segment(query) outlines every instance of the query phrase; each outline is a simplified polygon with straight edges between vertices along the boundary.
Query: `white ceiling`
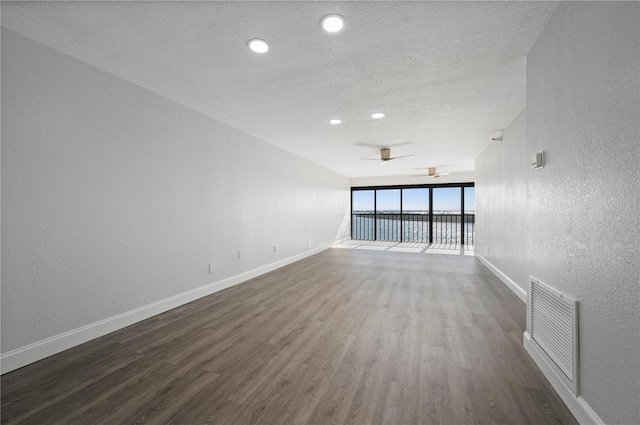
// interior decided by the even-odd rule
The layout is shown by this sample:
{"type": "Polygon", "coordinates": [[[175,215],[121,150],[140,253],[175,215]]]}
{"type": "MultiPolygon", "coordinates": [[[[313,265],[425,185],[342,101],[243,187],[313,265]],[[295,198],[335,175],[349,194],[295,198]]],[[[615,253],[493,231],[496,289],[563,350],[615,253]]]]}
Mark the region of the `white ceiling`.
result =
{"type": "Polygon", "coordinates": [[[413,168],[438,166],[440,171],[473,171],[475,158],[525,107],[526,56],[559,2],[429,2],[266,2],[235,2],[2,2],[2,24],[10,29],[308,159],[350,177],[406,175],[421,173],[413,168]],[[324,33],[319,24],[321,17],[334,12],[345,17],[346,27],[338,34],[324,33]],[[383,166],[358,158],[379,156],[378,148],[392,146],[392,156],[414,154],[416,158],[394,161],[383,166]],[[271,51],[261,56],[250,51],[245,43],[256,36],[269,42],[271,51]],[[371,120],[370,114],[379,110],[387,115],[383,120],[371,120]],[[344,123],[334,127],[326,122],[332,117],[342,118],[344,123]]]}

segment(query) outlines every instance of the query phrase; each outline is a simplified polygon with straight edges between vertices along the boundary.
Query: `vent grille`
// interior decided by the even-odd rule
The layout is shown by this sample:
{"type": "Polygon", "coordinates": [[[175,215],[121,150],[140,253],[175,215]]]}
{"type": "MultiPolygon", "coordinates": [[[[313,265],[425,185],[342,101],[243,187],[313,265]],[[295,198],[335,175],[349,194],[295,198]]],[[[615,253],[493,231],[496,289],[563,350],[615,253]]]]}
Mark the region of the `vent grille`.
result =
{"type": "Polygon", "coordinates": [[[554,367],[559,374],[576,395],[578,394],[578,344],[577,301],[570,298],[536,279],[531,276],[530,297],[528,305],[530,324],[530,334],[532,339],[554,367]]]}

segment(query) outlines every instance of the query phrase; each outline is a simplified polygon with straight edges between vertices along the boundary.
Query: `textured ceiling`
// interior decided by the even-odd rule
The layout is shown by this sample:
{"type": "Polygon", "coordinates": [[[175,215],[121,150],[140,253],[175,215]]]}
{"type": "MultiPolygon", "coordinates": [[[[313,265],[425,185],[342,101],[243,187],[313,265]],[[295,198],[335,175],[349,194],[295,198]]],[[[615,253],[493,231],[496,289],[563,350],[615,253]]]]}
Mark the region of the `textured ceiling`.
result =
{"type": "Polygon", "coordinates": [[[2,24],[8,28],[324,166],[351,177],[405,175],[421,173],[413,168],[440,166],[439,171],[473,171],[475,159],[497,133],[509,124],[525,107],[526,55],[559,3],[555,2],[259,2],[2,2],[2,24]],[[346,27],[338,34],[324,33],[318,21],[329,12],[345,16],[346,27]],[[379,147],[392,146],[392,156],[413,154],[416,158],[394,161],[381,166],[358,158],[377,156],[379,147]],[[255,36],[269,42],[271,51],[261,56],[250,51],[244,43],[255,36]],[[370,114],[379,110],[387,115],[383,120],[371,120],[370,114]],[[334,127],[326,122],[336,116],[344,123],[334,127]]]}

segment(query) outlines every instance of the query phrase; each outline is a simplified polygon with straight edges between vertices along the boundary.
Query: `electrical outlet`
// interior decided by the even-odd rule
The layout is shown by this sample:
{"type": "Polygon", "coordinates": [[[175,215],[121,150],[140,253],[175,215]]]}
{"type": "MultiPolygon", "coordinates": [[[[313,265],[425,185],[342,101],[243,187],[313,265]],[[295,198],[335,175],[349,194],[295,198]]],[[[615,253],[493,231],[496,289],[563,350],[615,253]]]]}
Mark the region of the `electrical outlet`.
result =
{"type": "Polygon", "coordinates": [[[214,274],[216,271],[215,267],[215,263],[210,263],[209,266],[209,272],[210,274],[214,274]]]}
{"type": "Polygon", "coordinates": [[[278,245],[274,245],[273,249],[274,253],[278,252],[278,245]]]}
{"type": "Polygon", "coordinates": [[[238,250],[238,259],[244,258],[243,257],[243,252],[242,250],[238,250]]]}

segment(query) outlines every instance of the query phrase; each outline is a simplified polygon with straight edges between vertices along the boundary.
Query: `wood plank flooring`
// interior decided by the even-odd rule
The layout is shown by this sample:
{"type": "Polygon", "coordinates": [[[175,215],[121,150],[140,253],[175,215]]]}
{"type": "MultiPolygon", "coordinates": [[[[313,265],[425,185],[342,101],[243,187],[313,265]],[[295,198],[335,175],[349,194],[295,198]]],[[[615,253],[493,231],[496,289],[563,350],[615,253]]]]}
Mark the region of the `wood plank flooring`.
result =
{"type": "Polygon", "coordinates": [[[332,249],[276,271],[212,295],[2,376],[2,424],[452,424],[576,424],[576,421],[522,347],[526,306],[473,257],[332,249]]]}

